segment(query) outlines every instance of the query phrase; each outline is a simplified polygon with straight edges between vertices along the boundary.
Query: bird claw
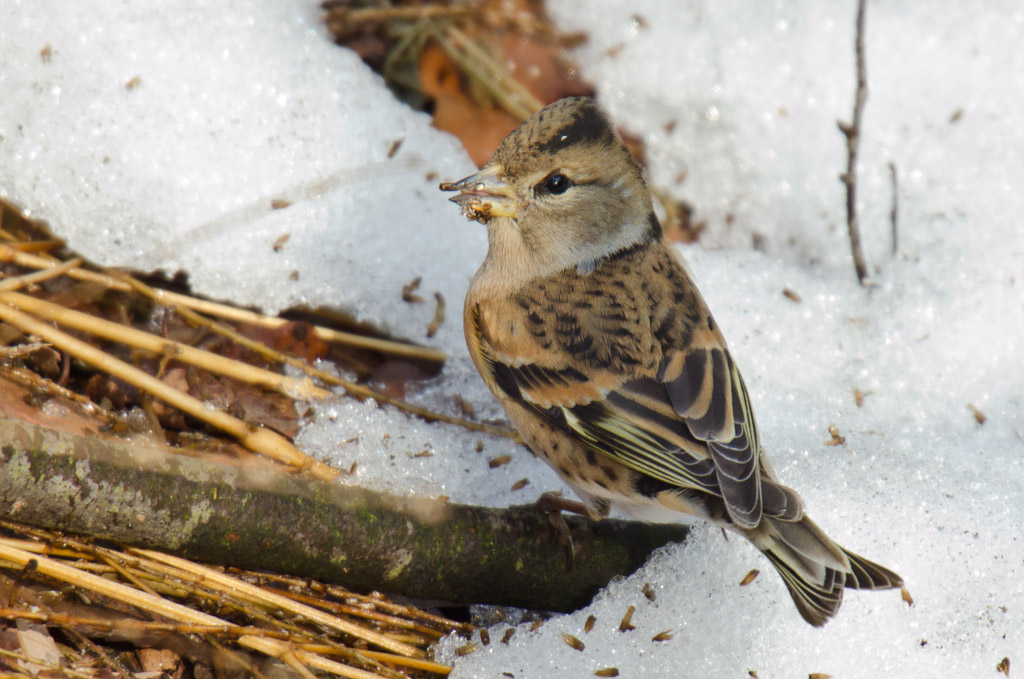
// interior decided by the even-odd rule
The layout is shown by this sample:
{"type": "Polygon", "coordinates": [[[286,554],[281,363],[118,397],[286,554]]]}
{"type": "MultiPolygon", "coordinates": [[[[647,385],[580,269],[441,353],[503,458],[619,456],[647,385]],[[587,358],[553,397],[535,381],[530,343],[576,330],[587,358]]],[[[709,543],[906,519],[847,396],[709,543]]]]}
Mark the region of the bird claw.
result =
{"type": "Polygon", "coordinates": [[[534,509],[547,515],[549,523],[555,531],[559,541],[566,550],[566,571],[572,570],[574,564],[575,550],[575,545],[570,528],[562,513],[566,511],[581,515],[589,516],[590,514],[583,503],[563,498],[560,494],[553,492],[545,492],[539,496],[533,505],[534,509]]]}

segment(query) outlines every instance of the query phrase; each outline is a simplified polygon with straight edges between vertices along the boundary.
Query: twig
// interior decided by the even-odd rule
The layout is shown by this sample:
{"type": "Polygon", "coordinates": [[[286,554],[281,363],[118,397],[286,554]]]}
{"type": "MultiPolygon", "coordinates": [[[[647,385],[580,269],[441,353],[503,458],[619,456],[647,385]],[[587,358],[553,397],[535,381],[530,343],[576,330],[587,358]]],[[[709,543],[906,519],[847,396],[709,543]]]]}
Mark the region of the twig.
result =
{"type": "Polygon", "coordinates": [[[888,166],[890,171],[892,191],[892,205],[890,215],[891,219],[892,255],[896,256],[898,248],[898,175],[896,166],[894,162],[889,162],[888,166]]]}
{"type": "Polygon", "coordinates": [[[852,255],[859,282],[864,285],[868,275],[867,268],[862,249],[856,205],[856,167],[863,107],[868,93],[863,44],[863,39],[866,5],[866,0],[858,0],[855,43],[857,84],[856,89],[852,123],[837,121],[838,127],[847,139],[848,160],[846,172],[839,176],[846,187],[846,200],[847,222],[852,255]]]}
{"type": "MultiPolygon", "coordinates": [[[[37,336],[80,359],[153,395],[172,406],[236,437],[248,448],[281,462],[308,470],[315,477],[326,480],[335,479],[341,472],[305,455],[284,437],[268,429],[255,427],[221,411],[209,408],[201,401],[172,387],[143,371],[113,357],[85,342],[69,335],[5,303],[0,303],[0,318],[25,333],[37,336]]],[[[12,295],[17,293],[0,293],[0,295],[12,295]]]]}

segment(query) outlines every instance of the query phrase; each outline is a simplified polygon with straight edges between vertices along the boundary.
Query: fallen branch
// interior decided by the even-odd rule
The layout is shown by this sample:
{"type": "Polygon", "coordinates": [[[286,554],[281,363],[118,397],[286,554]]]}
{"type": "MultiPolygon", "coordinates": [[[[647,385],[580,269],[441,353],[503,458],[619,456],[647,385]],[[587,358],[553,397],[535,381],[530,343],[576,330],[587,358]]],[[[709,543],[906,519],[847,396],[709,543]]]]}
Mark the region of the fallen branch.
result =
{"type": "Polygon", "coordinates": [[[467,603],[486,603],[566,611],[588,603],[593,594],[614,576],[633,572],[657,546],[685,538],[687,527],[607,520],[596,523],[577,517],[567,517],[576,547],[572,571],[568,570],[564,543],[546,516],[526,508],[494,509],[451,504],[441,500],[396,497],[352,487],[282,474],[252,458],[243,467],[179,455],[140,439],[131,443],[67,434],[0,417],[0,516],[27,523],[175,553],[204,562],[279,572],[359,588],[384,590],[420,599],[467,603]]]}

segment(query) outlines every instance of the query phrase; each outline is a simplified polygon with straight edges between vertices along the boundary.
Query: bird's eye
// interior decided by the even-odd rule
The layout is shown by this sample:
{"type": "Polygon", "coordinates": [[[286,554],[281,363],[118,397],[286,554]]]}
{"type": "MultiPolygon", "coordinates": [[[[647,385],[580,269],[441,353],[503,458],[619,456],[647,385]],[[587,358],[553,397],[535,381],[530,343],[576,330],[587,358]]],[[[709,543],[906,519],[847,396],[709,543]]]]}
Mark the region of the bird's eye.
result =
{"type": "Polygon", "coordinates": [[[543,179],[539,187],[543,192],[552,195],[560,195],[566,192],[572,185],[571,180],[563,174],[559,173],[555,173],[543,179]]]}

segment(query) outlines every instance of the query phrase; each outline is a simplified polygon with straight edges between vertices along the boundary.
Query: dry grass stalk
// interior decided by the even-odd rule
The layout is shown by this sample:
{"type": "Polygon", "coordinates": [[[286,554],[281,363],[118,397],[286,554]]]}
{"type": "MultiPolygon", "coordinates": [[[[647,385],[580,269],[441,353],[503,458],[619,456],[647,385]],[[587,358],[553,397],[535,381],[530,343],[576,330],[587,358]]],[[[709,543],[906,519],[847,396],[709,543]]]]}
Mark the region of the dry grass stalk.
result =
{"type": "Polygon", "coordinates": [[[309,379],[300,380],[224,357],[220,355],[147,333],[122,324],[105,320],[92,315],[68,309],[59,305],[16,292],[0,292],[0,301],[41,318],[97,336],[155,354],[168,356],[179,362],[190,364],[213,373],[226,376],[282,394],[294,399],[309,399],[322,398],[332,395],[329,391],[315,386],[309,379]]]}
{"type": "MultiPolygon", "coordinates": [[[[393,406],[431,422],[443,422],[457,425],[472,431],[482,432],[506,437],[521,441],[517,433],[509,430],[435,412],[387,395],[375,389],[343,379],[332,373],[313,367],[305,361],[272,349],[261,343],[243,336],[229,327],[203,317],[187,306],[179,305],[174,308],[187,321],[227,337],[236,343],[254,351],[269,361],[289,365],[298,369],[329,384],[340,386],[353,396],[362,399],[371,398],[381,403],[393,406]]],[[[125,276],[120,279],[137,291],[160,303],[164,303],[166,292],[152,288],[132,278],[125,276]]],[[[320,334],[325,341],[330,338],[320,334]]]]}
{"type": "Polygon", "coordinates": [[[543,104],[524,86],[514,79],[506,68],[464,33],[453,25],[449,24],[434,36],[442,50],[468,75],[478,84],[506,111],[522,121],[543,108],[543,104]]]}
{"type": "MultiPolygon", "coordinates": [[[[315,607],[293,601],[280,592],[251,584],[248,579],[264,580],[265,576],[250,574],[244,579],[179,558],[140,548],[126,552],[81,542],[71,537],[2,521],[3,528],[35,539],[0,538],[0,567],[21,569],[23,576],[37,574],[63,581],[91,594],[114,600],[171,622],[85,617],[18,608],[13,604],[0,609],[0,619],[26,619],[87,634],[124,630],[200,635],[211,645],[232,644],[279,659],[303,676],[313,676],[311,669],[356,679],[400,679],[407,676],[399,668],[445,676],[451,668],[425,659],[424,647],[432,641],[417,637],[422,647],[409,646],[393,637],[401,636],[403,627],[376,620],[375,629],[324,611],[333,602],[320,600],[315,607]],[[158,590],[176,591],[176,596],[188,602],[206,600],[218,610],[239,611],[255,624],[239,625],[170,600],[154,592],[158,590]],[[357,650],[341,642],[353,636],[388,651],[357,650]],[[101,566],[120,579],[91,573],[85,566],[101,566]],[[162,579],[163,587],[149,587],[143,581],[154,577],[162,579]],[[346,662],[334,661],[327,656],[337,656],[346,662]]],[[[432,630],[434,638],[463,626],[425,613],[441,627],[432,630]]],[[[375,597],[361,597],[375,604],[386,603],[375,597]]],[[[304,589],[312,594],[318,590],[303,581],[304,589]]],[[[334,587],[335,592],[347,597],[351,594],[334,587]]],[[[413,608],[392,605],[405,611],[413,608]]]]}
{"type": "MultiPolygon", "coordinates": [[[[271,328],[278,328],[289,322],[285,319],[268,316],[228,305],[192,297],[171,291],[152,289],[156,301],[168,307],[182,307],[228,320],[271,328]]],[[[446,354],[437,350],[405,343],[362,336],[315,325],[314,332],[323,340],[360,348],[374,350],[386,354],[440,363],[446,360],[446,354]]],[[[6,244],[0,244],[0,261],[7,261],[26,267],[38,269],[49,269],[63,264],[57,260],[19,251],[6,244]]],[[[78,267],[71,267],[65,272],[73,279],[98,283],[112,289],[124,292],[132,291],[132,285],[121,277],[92,271],[78,267]]]]}
{"type": "MultiPolygon", "coordinates": [[[[352,396],[362,399],[371,398],[427,420],[450,423],[474,431],[483,432],[519,440],[518,434],[509,430],[435,412],[390,396],[372,388],[342,379],[328,372],[314,368],[304,361],[274,350],[198,313],[202,312],[221,318],[269,328],[281,327],[288,321],[225,305],[150,287],[126,275],[118,273],[100,274],[77,266],[78,259],[63,262],[21,251],[0,242],[0,260],[42,270],[37,278],[31,278],[34,274],[8,279],[13,290],[63,273],[73,279],[97,283],[113,290],[125,292],[136,291],[163,305],[174,308],[186,321],[218,333],[274,362],[291,365],[329,384],[341,386],[352,396]]],[[[325,397],[330,393],[305,382],[262,371],[241,363],[228,367],[232,362],[219,356],[209,370],[233,376],[240,380],[278,391],[296,399],[325,397]],[[243,372],[250,377],[235,376],[243,372]]],[[[323,340],[379,351],[388,354],[442,363],[447,358],[442,352],[417,346],[355,335],[313,325],[315,333],[323,340]]],[[[85,331],[122,341],[122,335],[114,338],[99,332],[100,328],[129,335],[122,325],[92,322],[92,327],[76,326],[85,331]]],[[[153,340],[138,339],[139,347],[161,354],[170,343],[160,338],[160,349],[154,349],[153,340]]],[[[33,309],[43,309],[45,303],[34,299],[24,304],[34,304],[33,309]]],[[[64,319],[76,318],[75,312],[69,312],[64,319]]],[[[5,289],[5,282],[0,282],[0,291],[5,289]]],[[[50,320],[61,320],[54,315],[50,320]]]]}
{"type": "MultiPolygon", "coordinates": [[[[224,412],[212,409],[198,399],[173,388],[155,377],[45,323],[5,303],[0,303],[0,318],[22,332],[35,336],[87,363],[141,389],[167,403],[235,437],[248,448],[280,462],[307,470],[317,478],[328,480],[336,478],[341,472],[305,455],[284,437],[268,429],[252,426],[224,412]]],[[[1,298],[14,293],[0,293],[1,298]]]]}

